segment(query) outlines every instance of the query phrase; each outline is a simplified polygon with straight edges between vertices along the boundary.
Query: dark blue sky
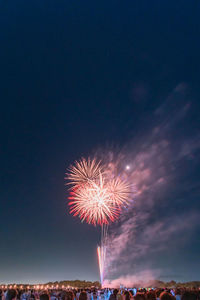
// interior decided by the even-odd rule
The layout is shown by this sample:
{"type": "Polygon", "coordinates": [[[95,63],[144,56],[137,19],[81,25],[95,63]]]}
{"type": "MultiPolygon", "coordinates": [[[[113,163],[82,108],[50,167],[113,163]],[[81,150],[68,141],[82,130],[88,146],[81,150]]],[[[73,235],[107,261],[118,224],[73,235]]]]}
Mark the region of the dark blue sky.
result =
{"type": "MultiPolygon", "coordinates": [[[[189,105],[192,111],[186,125],[184,119],[179,126],[179,130],[169,137],[172,143],[179,138],[185,144],[184,136],[192,137],[196,150],[199,136],[199,77],[200,29],[199,12],[200,6],[198,1],[150,1],[81,1],[51,1],[26,1],[0,0],[0,98],[1,102],[0,117],[1,138],[0,155],[1,174],[0,219],[0,277],[2,282],[43,281],[69,279],[98,279],[98,269],[96,259],[96,246],[100,237],[99,229],[81,223],[67,212],[67,192],[64,186],[64,174],[67,167],[76,159],[82,156],[87,156],[99,149],[111,145],[120,149],[124,147],[142,131],[148,135],[148,129],[154,126],[154,113],[165,103],[176,106],[176,101],[181,102],[179,98],[184,94],[184,105],[189,105]],[[181,94],[178,98],[168,96],[175,91],[181,94]]],[[[190,244],[188,253],[177,263],[183,267],[195,258],[195,265],[199,266],[200,262],[196,255],[197,245],[190,244]]],[[[197,212],[199,208],[198,197],[194,197],[190,204],[197,212]]],[[[185,179],[196,183],[199,173],[194,172],[185,179]]],[[[190,280],[192,267],[187,265],[191,272],[183,279],[190,280]]],[[[199,239],[199,232],[195,231],[193,241],[199,239]]],[[[196,268],[193,279],[200,279],[196,268]]],[[[179,278],[174,269],[169,275],[179,278]]],[[[193,167],[199,166],[199,155],[193,167]]],[[[183,203],[187,203],[187,197],[183,195],[183,203]]],[[[174,119],[179,111],[175,110],[174,119]]],[[[181,182],[178,197],[181,193],[181,182]]]]}

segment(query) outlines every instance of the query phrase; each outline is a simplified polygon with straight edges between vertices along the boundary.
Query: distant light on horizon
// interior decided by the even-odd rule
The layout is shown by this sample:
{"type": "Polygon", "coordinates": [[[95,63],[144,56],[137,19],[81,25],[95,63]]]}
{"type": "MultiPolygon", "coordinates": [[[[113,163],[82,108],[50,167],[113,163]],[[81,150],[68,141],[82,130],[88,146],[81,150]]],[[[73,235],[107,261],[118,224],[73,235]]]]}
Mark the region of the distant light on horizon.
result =
{"type": "Polygon", "coordinates": [[[126,165],[126,170],[130,170],[130,165],[126,165]]]}

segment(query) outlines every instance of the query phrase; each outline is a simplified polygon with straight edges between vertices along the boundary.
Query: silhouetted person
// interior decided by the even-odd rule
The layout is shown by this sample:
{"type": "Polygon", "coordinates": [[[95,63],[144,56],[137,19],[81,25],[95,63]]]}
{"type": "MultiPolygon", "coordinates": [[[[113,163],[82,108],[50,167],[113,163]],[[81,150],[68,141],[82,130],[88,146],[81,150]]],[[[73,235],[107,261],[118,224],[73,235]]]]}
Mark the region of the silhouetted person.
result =
{"type": "Polygon", "coordinates": [[[79,300],[87,300],[87,293],[85,291],[81,291],[79,298],[79,300]]]}
{"type": "Polygon", "coordinates": [[[156,300],[156,293],[153,291],[149,291],[146,295],[146,299],[149,300],[156,300]]]}
{"type": "Polygon", "coordinates": [[[125,291],[124,294],[124,296],[125,300],[130,300],[130,295],[129,291],[125,291]]]}
{"type": "Polygon", "coordinates": [[[67,291],[66,298],[65,300],[74,300],[75,297],[72,291],[67,291]]]}
{"type": "Polygon", "coordinates": [[[135,296],[134,299],[137,300],[146,300],[145,294],[143,293],[138,292],[135,296]]]}
{"type": "Polygon", "coordinates": [[[17,298],[17,291],[14,289],[9,289],[7,292],[6,296],[6,300],[12,300],[17,298]]]}
{"type": "Polygon", "coordinates": [[[159,299],[160,297],[160,295],[163,291],[163,289],[156,289],[155,294],[156,292],[156,298],[159,299]]]}
{"type": "Polygon", "coordinates": [[[3,296],[3,292],[0,288],[0,300],[2,300],[3,296]]]}
{"type": "Polygon", "coordinates": [[[40,295],[40,300],[49,300],[49,295],[46,293],[44,293],[40,295]]]}
{"type": "Polygon", "coordinates": [[[175,300],[176,298],[169,293],[167,292],[162,292],[160,295],[160,300],[175,300]]]}
{"type": "Polygon", "coordinates": [[[182,296],[181,300],[197,300],[197,296],[194,292],[190,291],[185,291],[182,296]]]}
{"type": "Polygon", "coordinates": [[[114,289],[113,293],[110,295],[109,300],[116,300],[117,298],[118,290],[116,289],[114,289]]]}

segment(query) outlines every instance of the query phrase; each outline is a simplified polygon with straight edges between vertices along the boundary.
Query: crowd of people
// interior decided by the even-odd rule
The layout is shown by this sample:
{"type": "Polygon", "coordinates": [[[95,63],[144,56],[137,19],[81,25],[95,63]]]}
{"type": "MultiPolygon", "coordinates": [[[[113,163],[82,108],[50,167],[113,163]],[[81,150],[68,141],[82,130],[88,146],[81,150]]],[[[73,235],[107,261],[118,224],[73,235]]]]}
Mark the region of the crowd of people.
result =
{"type": "Polygon", "coordinates": [[[200,300],[200,289],[188,289],[184,288],[178,289],[138,289],[134,288],[132,289],[94,289],[72,289],[52,290],[48,290],[40,291],[32,289],[0,289],[0,300],[200,300]]]}

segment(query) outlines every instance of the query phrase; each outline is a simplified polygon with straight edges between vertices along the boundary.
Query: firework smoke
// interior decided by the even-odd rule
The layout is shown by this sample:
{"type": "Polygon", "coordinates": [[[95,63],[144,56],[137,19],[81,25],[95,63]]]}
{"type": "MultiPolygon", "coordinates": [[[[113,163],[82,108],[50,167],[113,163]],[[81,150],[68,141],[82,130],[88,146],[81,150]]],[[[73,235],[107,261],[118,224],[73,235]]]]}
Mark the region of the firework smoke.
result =
{"type": "MultiPolygon", "coordinates": [[[[84,171],[80,173],[78,169],[72,169],[72,176],[67,178],[72,181],[75,193],[78,188],[78,193],[71,204],[73,212],[83,219],[94,224],[98,223],[99,215],[94,219],[90,216],[84,216],[89,207],[74,207],[79,204],[79,194],[87,191],[81,191],[81,185],[92,181],[99,186],[99,174],[103,173],[105,193],[114,204],[120,206],[120,212],[113,215],[113,220],[119,219],[109,227],[109,233],[104,242],[103,246],[106,251],[106,259],[102,261],[102,247],[98,248],[99,263],[101,275],[105,272],[104,286],[134,285],[136,281],[144,286],[146,282],[156,279],[173,279],[184,280],[183,273],[181,269],[181,252],[191,243],[196,243],[192,238],[193,233],[198,227],[200,214],[198,204],[194,200],[200,197],[200,187],[198,179],[198,167],[200,160],[200,151],[199,122],[196,126],[198,130],[191,132],[189,124],[196,121],[196,113],[188,99],[187,87],[183,84],[179,84],[171,93],[161,107],[155,110],[152,120],[148,120],[149,124],[148,129],[141,131],[120,151],[113,150],[106,151],[101,149],[95,155],[95,163],[101,161],[102,168],[100,172],[85,161],[85,166],[95,170],[95,175],[84,171]],[[173,268],[177,263],[179,266],[174,273],[173,268]],[[189,208],[193,201],[192,208],[196,208],[195,212],[189,208]],[[105,184],[109,178],[109,185],[105,184]],[[187,201],[181,200],[187,197],[187,201]]],[[[105,224],[112,219],[112,208],[110,214],[100,217],[100,224],[105,224]]],[[[192,266],[187,265],[187,275],[192,279],[192,266]]],[[[80,199],[85,199],[86,195],[80,199]]]]}
{"type": "MultiPolygon", "coordinates": [[[[180,84],[169,96],[164,104],[154,112],[154,120],[149,127],[148,133],[142,132],[120,152],[110,151],[106,159],[100,154],[104,164],[106,164],[111,176],[118,173],[121,178],[126,178],[135,185],[135,191],[134,198],[120,216],[119,222],[110,226],[106,247],[107,253],[106,257],[105,280],[104,284],[113,287],[120,283],[125,285],[134,284],[139,274],[147,274],[146,281],[157,279],[173,279],[184,280],[182,268],[176,266],[176,271],[172,271],[177,263],[181,266],[181,260],[180,252],[191,244],[198,241],[192,241],[192,234],[198,227],[199,213],[190,209],[190,203],[197,206],[194,201],[200,194],[200,187],[197,176],[195,182],[195,176],[200,159],[200,139],[196,132],[187,131],[186,120],[190,121],[194,112],[191,108],[191,104],[185,95],[185,85],[180,84]],[[188,201],[184,203],[181,199],[187,195],[188,201]],[[182,132],[182,125],[184,121],[185,133],[182,132]]],[[[192,267],[188,265],[187,274],[191,273],[190,278],[192,278],[192,267]]]]}

